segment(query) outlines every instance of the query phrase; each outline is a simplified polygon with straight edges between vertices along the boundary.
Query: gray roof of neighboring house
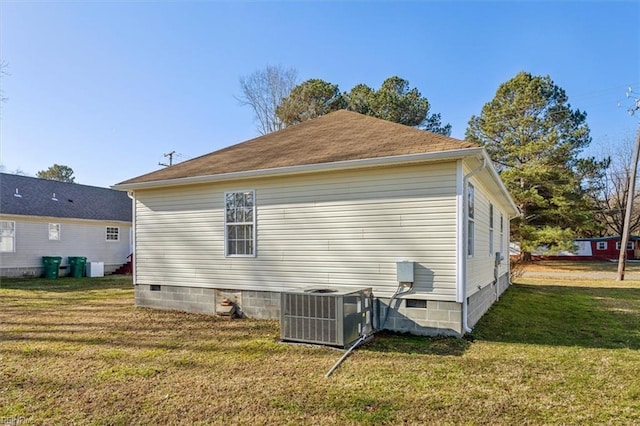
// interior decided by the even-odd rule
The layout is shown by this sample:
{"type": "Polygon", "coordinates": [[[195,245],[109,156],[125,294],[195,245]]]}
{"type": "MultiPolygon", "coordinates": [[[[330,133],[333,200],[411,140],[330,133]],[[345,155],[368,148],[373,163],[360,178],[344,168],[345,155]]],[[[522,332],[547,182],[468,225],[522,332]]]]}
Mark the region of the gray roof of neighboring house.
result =
{"type": "Polygon", "coordinates": [[[125,192],[104,188],[10,174],[0,173],[0,213],[4,214],[38,216],[96,220],[132,221],[132,201],[125,192]]]}

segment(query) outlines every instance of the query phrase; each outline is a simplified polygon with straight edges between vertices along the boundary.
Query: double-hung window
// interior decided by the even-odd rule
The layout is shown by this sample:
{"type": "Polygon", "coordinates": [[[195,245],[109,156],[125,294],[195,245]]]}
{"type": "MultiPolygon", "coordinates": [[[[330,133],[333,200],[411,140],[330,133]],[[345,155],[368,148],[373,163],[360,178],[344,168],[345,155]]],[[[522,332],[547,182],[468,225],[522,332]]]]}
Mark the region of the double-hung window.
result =
{"type": "Polygon", "coordinates": [[[474,256],[474,246],[475,238],[474,234],[475,222],[475,191],[473,185],[469,184],[467,190],[467,207],[468,211],[467,238],[467,255],[470,257],[474,256]]]}
{"type": "Polygon", "coordinates": [[[241,256],[252,257],[256,255],[256,249],[255,245],[256,233],[255,196],[254,191],[250,190],[249,191],[225,192],[225,256],[241,256]]]}
{"type": "MultiPolygon", "coordinates": [[[[596,249],[599,250],[607,250],[607,241],[598,241],[596,244],[596,249]]],[[[619,249],[619,246],[616,248],[619,249]]]]}
{"type": "Polygon", "coordinates": [[[494,208],[493,204],[490,204],[489,207],[489,253],[491,257],[495,254],[494,251],[494,208]]]}
{"type": "Polygon", "coordinates": [[[500,252],[502,257],[504,257],[504,219],[503,214],[500,214],[500,252]]]}
{"type": "Polygon", "coordinates": [[[49,223],[49,230],[48,234],[49,236],[49,240],[60,240],[60,224],[54,223],[49,223]]]}
{"type": "Polygon", "coordinates": [[[11,221],[0,221],[0,252],[15,252],[15,222],[11,221]]]}

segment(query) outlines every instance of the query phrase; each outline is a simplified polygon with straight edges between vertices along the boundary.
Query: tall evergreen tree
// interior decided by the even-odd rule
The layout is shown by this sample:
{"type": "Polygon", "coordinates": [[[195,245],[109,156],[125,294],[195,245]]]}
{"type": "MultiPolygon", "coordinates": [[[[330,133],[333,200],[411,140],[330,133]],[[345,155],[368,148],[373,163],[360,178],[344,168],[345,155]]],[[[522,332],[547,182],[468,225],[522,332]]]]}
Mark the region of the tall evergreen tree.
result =
{"type": "Polygon", "coordinates": [[[37,172],[36,176],[43,179],[60,181],[70,183],[75,183],[75,178],[73,175],[73,169],[67,166],[55,164],[46,170],[37,172]]]}
{"type": "Polygon", "coordinates": [[[276,112],[281,121],[287,126],[295,124],[324,115],[333,111],[345,108],[345,101],[339,89],[338,85],[330,83],[320,79],[310,79],[293,88],[288,97],[284,98],[278,107],[276,112]]]}
{"type": "Polygon", "coordinates": [[[288,97],[283,100],[277,111],[279,118],[287,125],[296,124],[328,113],[340,109],[346,109],[367,115],[449,136],[451,132],[451,124],[442,125],[440,114],[429,114],[430,105],[426,97],[423,97],[417,89],[409,87],[409,82],[397,76],[393,76],[385,80],[379,90],[375,90],[364,84],[359,84],[353,87],[350,92],[341,93],[337,85],[318,79],[307,80],[293,89],[288,97]]]}
{"type": "Polygon", "coordinates": [[[578,235],[591,232],[593,217],[584,185],[585,179],[600,172],[604,165],[591,158],[580,158],[579,154],[591,143],[585,112],[571,109],[565,91],[553,83],[549,76],[541,77],[522,72],[500,86],[493,100],[484,105],[480,116],[474,116],[470,119],[465,138],[485,147],[522,214],[512,222],[512,240],[520,243],[524,259],[530,257],[530,252],[542,244],[554,250],[573,249],[573,239],[578,235]]]}
{"type": "Polygon", "coordinates": [[[347,102],[347,109],[371,116],[441,134],[450,135],[451,131],[451,124],[442,125],[440,114],[429,114],[430,104],[427,98],[422,96],[417,88],[410,88],[409,82],[397,76],[386,78],[379,90],[374,90],[363,84],[356,85],[346,96],[347,102]]]}

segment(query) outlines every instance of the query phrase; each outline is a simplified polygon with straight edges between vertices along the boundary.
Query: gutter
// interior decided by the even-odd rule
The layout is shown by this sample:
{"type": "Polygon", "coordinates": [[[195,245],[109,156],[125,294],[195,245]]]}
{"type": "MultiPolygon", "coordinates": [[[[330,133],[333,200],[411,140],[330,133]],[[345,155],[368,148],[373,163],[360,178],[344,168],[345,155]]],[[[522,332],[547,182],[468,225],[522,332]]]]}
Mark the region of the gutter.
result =
{"type": "Polygon", "coordinates": [[[136,215],[136,200],[134,191],[127,191],[127,195],[132,201],[132,233],[131,237],[132,239],[131,243],[132,249],[132,279],[134,286],[137,285],[136,276],[136,215]]]}
{"type": "Polygon", "coordinates": [[[484,169],[488,165],[486,155],[482,155],[482,164],[463,177],[462,184],[462,197],[463,201],[462,206],[463,211],[462,236],[462,253],[460,253],[461,264],[460,273],[460,294],[462,305],[462,323],[463,331],[467,333],[471,332],[472,330],[468,325],[467,280],[468,245],[468,202],[467,191],[470,178],[472,177],[484,169]]]}

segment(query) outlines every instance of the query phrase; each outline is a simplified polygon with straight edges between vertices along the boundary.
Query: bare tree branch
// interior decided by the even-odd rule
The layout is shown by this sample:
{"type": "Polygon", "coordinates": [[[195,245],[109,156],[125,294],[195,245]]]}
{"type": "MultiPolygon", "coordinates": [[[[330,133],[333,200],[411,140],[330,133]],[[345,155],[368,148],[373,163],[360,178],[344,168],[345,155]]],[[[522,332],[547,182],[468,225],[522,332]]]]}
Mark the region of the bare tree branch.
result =
{"type": "Polygon", "coordinates": [[[1,83],[2,79],[4,76],[8,76],[10,75],[7,70],[9,64],[5,61],[0,61],[0,103],[5,102],[9,99],[4,96],[4,91],[2,88],[3,85],[1,83]]]}
{"type": "MultiPolygon", "coordinates": [[[[596,185],[598,189],[593,196],[593,200],[596,210],[593,218],[606,225],[605,234],[615,236],[622,235],[624,224],[624,219],[627,200],[629,196],[629,186],[632,166],[631,162],[633,146],[632,139],[624,140],[623,148],[610,156],[612,161],[610,166],[596,185]]],[[[637,232],[640,228],[640,192],[636,191],[633,202],[634,204],[633,213],[630,224],[630,233],[637,232]]]]}
{"type": "Polygon", "coordinates": [[[285,126],[276,114],[276,109],[280,104],[282,99],[288,96],[293,88],[297,85],[297,71],[292,68],[285,68],[281,66],[276,66],[268,65],[262,70],[258,70],[249,75],[240,77],[240,86],[242,91],[242,95],[235,98],[243,105],[248,105],[253,109],[257,125],[256,127],[259,133],[264,135],[283,128],[285,126]]]}

